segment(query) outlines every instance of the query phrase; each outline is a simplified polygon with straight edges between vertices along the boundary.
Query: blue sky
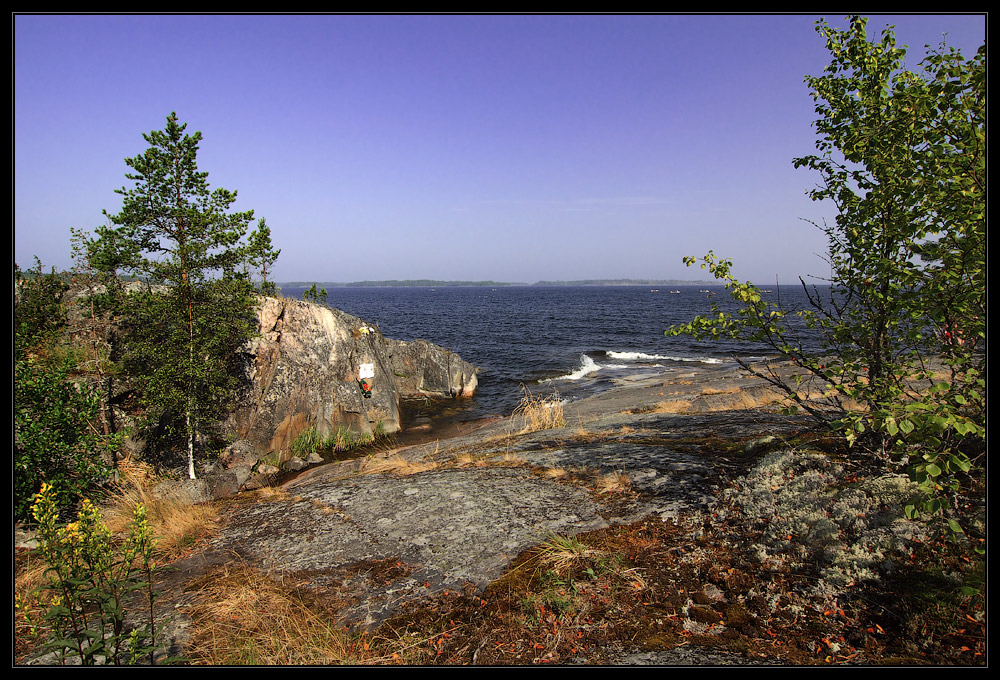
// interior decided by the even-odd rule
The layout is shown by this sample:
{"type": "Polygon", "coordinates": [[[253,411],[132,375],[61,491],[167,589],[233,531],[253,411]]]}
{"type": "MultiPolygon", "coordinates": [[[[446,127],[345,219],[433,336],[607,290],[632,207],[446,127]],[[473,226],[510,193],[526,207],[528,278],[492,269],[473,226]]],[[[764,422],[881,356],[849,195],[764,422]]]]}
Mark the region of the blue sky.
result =
{"type": "MultiPolygon", "coordinates": [[[[239,191],[235,208],[266,218],[281,254],[274,277],[280,281],[344,281],[419,278],[532,282],[543,279],[624,278],[702,278],[702,271],[684,268],[681,257],[713,251],[736,261],[735,275],[767,284],[823,273],[824,236],[806,221],[832,217],[831,208],[805,197],[819,178],[791,161],[814,151],[813,104],[803,76],[820,74],[830,59],[814,26],[819,15],[573,16],[294,16],[14,15],[14,257],[26,269],[38,255],[46,266],[70,267],[70,227],[94,229],[122,205],[114,190],[127,184],[125,159],[146,149],[141,133],[163,128],[170,111],[204,135],[198,159],[212,186],[239,191]]],[[[875,15],[869,21],[870,36],[893,23],[898,43],[910,46],[907,67],[916,68],[927,45],[946,40],[970,56],[986,38],[984,15],[875,15]]],[[[835,27],[847,26],[844,16],[826,16],[835,27]]]]}

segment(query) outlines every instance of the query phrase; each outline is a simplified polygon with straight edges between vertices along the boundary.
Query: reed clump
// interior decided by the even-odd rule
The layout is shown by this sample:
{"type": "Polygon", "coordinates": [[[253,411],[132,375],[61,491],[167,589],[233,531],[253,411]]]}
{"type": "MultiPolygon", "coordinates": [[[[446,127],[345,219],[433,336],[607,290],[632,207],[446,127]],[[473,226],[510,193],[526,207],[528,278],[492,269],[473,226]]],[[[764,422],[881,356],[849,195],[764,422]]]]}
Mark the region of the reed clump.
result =
{"type": "Polygon", "coordinates": [[[525,388],[519,404],[514,411],[513,415],[515,422],[520,422],[521,426],[520,433],[525,433],[548,429],[560,428],[565,426],[565,420],[563,402],[554,395],[549,397],[541,397],[533,395],[525,388]]]}
{"type": "Polygon", "coordinates": [[[343,426],[339,426],[335,431],[325,435],[315,428],[311,428],[298,435],[292,443],[291,448],[296,455],[325,452],[336,454],[354,451],[389,439],[381,420],[376,423],[372,434],[358,434],[343,426]]]}

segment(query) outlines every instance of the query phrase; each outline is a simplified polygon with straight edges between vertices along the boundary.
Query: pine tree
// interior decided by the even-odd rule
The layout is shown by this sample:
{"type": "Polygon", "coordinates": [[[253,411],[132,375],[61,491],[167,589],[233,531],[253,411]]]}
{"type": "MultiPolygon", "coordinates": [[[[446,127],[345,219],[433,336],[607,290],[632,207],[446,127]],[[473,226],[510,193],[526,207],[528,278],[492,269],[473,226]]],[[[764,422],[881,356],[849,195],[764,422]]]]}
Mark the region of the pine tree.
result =
{"type": "Polygon", "coordinates": [[[245,239],[254,211],[229,212],[237,193],[222,188],[210,189],[206,172],[199,171],[196,160],[201,133],[185,134],[186,124],[179,123],[176,113],[169,114],[165,129],[142,135],[149,146],[143,154],[124,160],[133,172],[125,174],[134,186],[116,190],[123,198],[122,210],[116,214],[104,213],[111,225],[98,229],[101,266],[139,278],[147,284],[144,291],[126,295],[120,312],[123,336],[118,355],[141,407],[147,444],[163,449],[184,441],[187,451],[189,477],[195,478],[195,448],[201,439],[213,433],[213,426],[231,402],[244,376],[239,349],[257,333],[254,290],[246,272],[253,262],[270,266],[278,255],[270,247],[270,233],[262,221],[252,240],[245,239]]]}
{"type": "Polygon", "coordinates": [[[257,227],[248,237],[248,264],[258,270],[260,274],[260,280],[259,289],[262,295],[274,297],[279,292],[274,281],[269,280],[268,276],[273,273],[272,267],[281,251],[272,249],[270,230],[266,223],[265,219],[261,218],[258,222],[257,227]]]}

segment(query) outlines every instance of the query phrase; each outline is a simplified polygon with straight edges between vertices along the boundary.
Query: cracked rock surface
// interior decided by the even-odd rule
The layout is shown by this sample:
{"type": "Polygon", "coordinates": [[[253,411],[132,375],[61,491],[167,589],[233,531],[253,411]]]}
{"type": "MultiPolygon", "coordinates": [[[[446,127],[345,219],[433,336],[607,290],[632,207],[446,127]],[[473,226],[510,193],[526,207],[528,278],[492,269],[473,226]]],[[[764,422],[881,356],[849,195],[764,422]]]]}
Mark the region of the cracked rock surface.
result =
{"type": "Polygon", "coordinates": [[[404,476],[373,474],[337,481],[318,482],[298,488],[293,496],[236,509],[214,547],[218,550],[231,551],[271,569],[289,572],[342,570],[355,563],[391,560],[409,565],[413,571],[397,581],[368,594],[370,598],[394,600],[410,592],[417,596],[441,589],[481,588],[500,575],[510,560],[524,550],[544,540],[548,534],[595,529],[608,525],[600,512],[602,506],[583,489],[539,478],[521,467],[435,470],[404,476]]]}
{"type": "MultiPolygon", "coordinates": [[[[316,467],[285,483],[281,492],[230,506],[224,513],[222,529],[201,554],[176,567],[191,575],[238,558],[279,577],[283,574],[338,591],[344,606],[339,615],[345,624],[373,627],[399,611],[404,603],[445,591],[478,593],[498,577],[519,554],[556,534],[571,535],[654,515],[669,521],[688,512],[710,509],[720,489],[752,459],[740,450],[715,446],[712,441],[747,439],[794,430],[801,421],[761,411],[672,414],[643,411],[662,399],[666,385],[661,381],[603,394],[567,408],[567,427],[528,433],[519,433],[510,418],[493,421],[461,436],[409,446],[373,456],[420,463],[408,473],[367,471],[370,460],[358,459],[316,467]],[[627,491],[608,493],[592,482],[601,475],[627,479],[627,491]]],[[[701,390],[703,385],[685,382],[680,389],[701,390]]],[[[644,658],[624,663],[650,663],[644,658]]]]}

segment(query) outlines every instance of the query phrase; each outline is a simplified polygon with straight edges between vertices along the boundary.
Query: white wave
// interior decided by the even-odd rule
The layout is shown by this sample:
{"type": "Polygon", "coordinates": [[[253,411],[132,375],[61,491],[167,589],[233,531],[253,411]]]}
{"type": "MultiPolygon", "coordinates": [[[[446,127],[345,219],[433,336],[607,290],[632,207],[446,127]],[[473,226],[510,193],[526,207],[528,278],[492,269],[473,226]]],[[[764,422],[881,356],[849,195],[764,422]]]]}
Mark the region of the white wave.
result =
{"type": "Polygon", "coordinates": [[[588,355],[584,354],[581,357],[581,363],[579,368],[571,373],[566,375],[539,381],[542,382],[549,382],[557,380],[578,380],[591,373],[598,371],[602,367],[596,364],[588,355]]]}
{"type": "Polygon", "coordinates": [[[678,362],[696,362],[714,364],[723,363],[724,359],[708,357],[685,357],[670,355],[651,354],[640,352],[623,352],[609,351],[605,353],[611,358],[626,361],[645,361],[666,360],[678,362]]]}
{"type": "Polygon", "coordinates": [[[662,355],[649,354],[640,352],[625,352],[609,351],[605,353],[611,358],[625,361],[644,360],[672,359],[673,357],[662,355]]]}

